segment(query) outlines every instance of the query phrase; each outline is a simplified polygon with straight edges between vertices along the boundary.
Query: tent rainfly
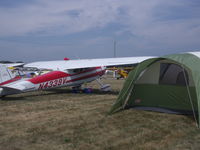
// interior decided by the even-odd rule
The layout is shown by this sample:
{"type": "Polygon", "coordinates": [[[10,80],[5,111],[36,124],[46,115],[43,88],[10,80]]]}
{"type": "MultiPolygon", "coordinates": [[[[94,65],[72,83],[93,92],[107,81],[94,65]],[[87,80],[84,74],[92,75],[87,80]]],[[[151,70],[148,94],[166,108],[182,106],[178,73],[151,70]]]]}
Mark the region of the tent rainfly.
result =
{"type": "Polygon", "coordinates": [[[187,53],[177,54],[154,58],[148,59],[138,64],[136,68],[130,72],[119,95],[117,100],[111,109],[109,113],[111,114],[120,110],[133,107],[134,108],[148,110],[170,113],[185,114],[193,114],[198,127],[200,127],[200,52],[191,52],[187,53]]]}

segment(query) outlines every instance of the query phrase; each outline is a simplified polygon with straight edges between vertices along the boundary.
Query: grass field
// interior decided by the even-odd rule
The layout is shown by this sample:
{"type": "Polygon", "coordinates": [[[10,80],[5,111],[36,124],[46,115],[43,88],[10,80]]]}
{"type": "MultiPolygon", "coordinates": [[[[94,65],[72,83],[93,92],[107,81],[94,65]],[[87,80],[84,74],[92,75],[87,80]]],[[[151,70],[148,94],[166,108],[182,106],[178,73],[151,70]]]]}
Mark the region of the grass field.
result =
{"type": "Polygon", "coordinates": [[[195,122],[192,116],[175,115],[153,112],[130,109],[108,116],[107,114],[112,105],[115,101],[124,81],[120,80],[105,79],[104,82],[112,84],[113,92],[107,93],[99,92],[95,83],[90,84],[94,89],[93,94],[87,94],[81,93],[77,94],[73,94],[69,88],[65,88],[48,91],[43,91],[9,96],[0,101],[0,150],[69,150],[133,150],[137,149],[146,150],[180,150],[191,149],[196,150],[200,149],[200,129],[197,129],[195,122]]]}

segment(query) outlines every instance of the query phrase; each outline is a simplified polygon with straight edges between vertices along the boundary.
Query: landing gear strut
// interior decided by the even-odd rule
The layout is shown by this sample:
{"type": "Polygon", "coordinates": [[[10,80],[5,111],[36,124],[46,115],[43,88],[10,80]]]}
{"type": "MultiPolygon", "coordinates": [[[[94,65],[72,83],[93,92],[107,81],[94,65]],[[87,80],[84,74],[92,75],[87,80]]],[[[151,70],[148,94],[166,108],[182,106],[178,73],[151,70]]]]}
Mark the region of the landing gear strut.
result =
{"type": "Polygon", "coordinates": [[[97,83],[101,86],[100,90],[101,88],[101,91],[111,91],[111,87],[110,84],[103,84],[101,80],[100,79],[96,79],[97,83]]]}

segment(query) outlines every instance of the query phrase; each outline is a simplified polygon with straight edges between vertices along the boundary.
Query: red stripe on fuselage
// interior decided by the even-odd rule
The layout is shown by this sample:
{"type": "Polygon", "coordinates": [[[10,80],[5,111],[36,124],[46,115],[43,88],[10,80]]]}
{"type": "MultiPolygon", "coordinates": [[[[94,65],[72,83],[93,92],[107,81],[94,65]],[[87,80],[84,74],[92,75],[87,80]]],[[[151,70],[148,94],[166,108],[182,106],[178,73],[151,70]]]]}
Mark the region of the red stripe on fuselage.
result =
{"type": "Polygon", "coordinates": [[[3,85],[11,83],[21,79],[21,77],[20,76],[16,76],[15,78],[8,80],[4,82],[0,83],[0,85],[3,85]]]}
{"type": "Polygon", "coordinates": [[[78,73],[70,74],[60,71],[53,71],[40,76],[38,76],[34,78],[27,80],[29,81],[33,83],[33,84],[37,84],[49,81],[58,79],[66,77],[71,76],[79,75],[80,74],[89,72],[95,70],[102,68],[100,67],[96,67],[94,68],[88,69],[78,73]]]}
{"type": "Polygon", "coordinates": [[[39,76],[33,78],[28,80],[29,81],[33,83],[34,84],[38,84],[43,82],[47,82],[48,81],[57,79],[69,76],[70,75],[64,72],[58,71],[53,71],[48,73],[47,73],[43,75],[39,76]]]}

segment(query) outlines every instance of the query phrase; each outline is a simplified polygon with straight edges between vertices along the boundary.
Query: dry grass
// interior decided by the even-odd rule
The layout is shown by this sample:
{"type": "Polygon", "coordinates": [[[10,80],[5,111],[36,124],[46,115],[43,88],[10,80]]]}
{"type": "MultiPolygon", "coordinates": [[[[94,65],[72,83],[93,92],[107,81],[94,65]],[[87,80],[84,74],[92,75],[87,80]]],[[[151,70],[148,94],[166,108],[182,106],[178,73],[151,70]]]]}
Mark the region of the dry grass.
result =
{"type": "MultiPolygon", "coordinates": [[[[118,92],[122,85],[123,80],[105,80],[111,84],[112,84],[114,91],[111,93],[103,93],[96,90],[91,94],[72,94],[69,88],[58,89],[51,91],[36,92],[10,96],[0,101],[0,149],[3,150],[55,150],[110,150],[155,149],[164,149],[169,150],[173,149],[177,150],[182,149],[200,149],[200,130],[196,128],[194,120],[192,117],[177,115],[173,115],[161,113],[142,111],[131,109],[120,112],[107,117],[107,113],[117,97],[118,92]]],[[[90,86],[97,87],[93,82],[90,86]]]]}

